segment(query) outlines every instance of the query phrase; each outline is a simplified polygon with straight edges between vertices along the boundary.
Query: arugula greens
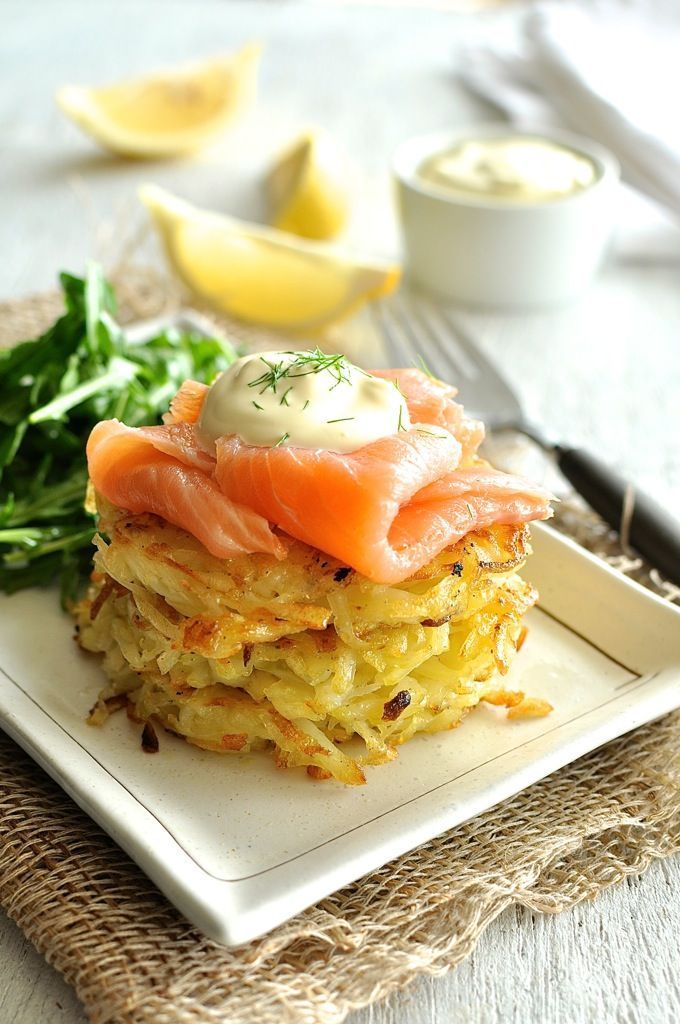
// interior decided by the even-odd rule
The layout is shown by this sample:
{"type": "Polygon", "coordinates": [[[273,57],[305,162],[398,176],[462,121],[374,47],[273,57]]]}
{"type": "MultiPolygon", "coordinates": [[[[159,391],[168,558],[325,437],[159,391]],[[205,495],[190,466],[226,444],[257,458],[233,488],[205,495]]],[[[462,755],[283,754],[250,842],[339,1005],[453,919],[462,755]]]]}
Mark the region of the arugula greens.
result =
{"type": "Polygon", "coordinates": [[[97,265],[91,265],[84,280],[65,273],[60,276],[67,312],[40,337],[0,352],[0,590],[11,593],[30,586],[47,584],[59,578],[63,605],[74,598],[91,561],[94,518],[83,508],[88,475],[84,448],[90,431],[98,420],[115,417],[132,426],[156,423],[186,377],[209,382],[239,354],[224,340],[171,329],[143,342],[129,342],[114,318],[116,307],[114,293],[97,265]]]}

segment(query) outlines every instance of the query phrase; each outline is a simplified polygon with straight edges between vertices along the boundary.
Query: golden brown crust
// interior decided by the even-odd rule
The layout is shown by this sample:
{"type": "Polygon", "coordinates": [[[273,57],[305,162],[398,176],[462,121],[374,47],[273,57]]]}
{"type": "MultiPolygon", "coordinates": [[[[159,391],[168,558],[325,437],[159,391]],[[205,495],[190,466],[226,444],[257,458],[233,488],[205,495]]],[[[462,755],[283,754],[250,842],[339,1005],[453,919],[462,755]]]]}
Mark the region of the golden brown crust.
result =
{"type": "Polygon", "coordinates": [[[508,713],[508,719],[530,718],[545,717],[554,710],[552,705],[544,699],[527,697],[515,706],[511,707],[508,713]]]}
{"type": "Polygon", "coordinates": [[[350,785],[364,782],[362,763],[382,763],[396,756],[395,748],[418,732],[451,729],[482,699],[494,700],[493,678],[507,670],[521,638],[521,618],[536,596],[515,572],[529,551],[526,528],[498,527],[472,534],[442,553],[409,581],[393,586],[376,584],[317,550],[288,538],[288,557],[282,562],[268,555],[251,555],[225,560],[214,559],[191,535],[151,515],[131,515],[103,502],[91,590],[77,610],[81,646],[102,653],[109,682],[91,719],[99,724],[124,701],[129,715],[143,723],[151,719],[203,749],[224,753],[271,747],[279,767],[305,766],[313,778],[332,776],[350,785]],[[364,752],[345,745],[349,739],[359,742],[364,752]]]}

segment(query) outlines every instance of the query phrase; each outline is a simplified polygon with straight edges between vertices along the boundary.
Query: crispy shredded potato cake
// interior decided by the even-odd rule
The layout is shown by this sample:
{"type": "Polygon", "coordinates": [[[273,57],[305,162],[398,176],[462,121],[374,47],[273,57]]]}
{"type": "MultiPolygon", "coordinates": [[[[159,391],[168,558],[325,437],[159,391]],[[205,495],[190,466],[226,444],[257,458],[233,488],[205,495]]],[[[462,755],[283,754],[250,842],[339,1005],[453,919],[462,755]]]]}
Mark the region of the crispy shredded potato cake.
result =
{"type": "Polygon", "coordinates": [[[99,499],[100,518],[91,587],[76,609],[79,642],[85,650],[101,654],[108,681],[90,718],[101,725],[112,711],[125,707],[132,718],[144,724],[143,748],[156,750],[154,721],[200,747],[219,753],[271,748],[278,766],[305,766],[310,776],[359,785],[366,780],[361,766],[393,759],[398,746],[416,733],[451,729],[480,701],[518,703],[511,692],[503,702],[497,676],[507,672],[513,654],[523,640],[522,617],[537,596],[517,572],[529,551],[527,527],[498,526],[466,536],[403,584],[378,585],[316,549],[285,537],[289,556],[282,561],[260,553],[219,561],[188,533],[150,514],[130,515],[99,499]]]}

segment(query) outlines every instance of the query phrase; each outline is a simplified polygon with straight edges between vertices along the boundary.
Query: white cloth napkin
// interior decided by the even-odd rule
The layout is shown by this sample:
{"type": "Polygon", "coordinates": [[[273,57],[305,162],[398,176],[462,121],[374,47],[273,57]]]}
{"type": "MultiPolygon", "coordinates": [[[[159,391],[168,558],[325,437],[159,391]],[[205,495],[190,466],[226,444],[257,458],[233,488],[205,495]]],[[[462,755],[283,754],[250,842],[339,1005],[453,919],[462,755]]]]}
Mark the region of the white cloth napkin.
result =
{"type": "Polygon", "coordinates": [[[513,32],[482,36],[458,50],[458,70],[463,82],[520,127],[537,129],[561,125],[601,143],[612,151],[621,163],[623,179],[637,191],[623,190],[620,216],[619,254],[657,258],[680,258],[680,2],[676,0],[607,0],[585,4],[558,0],[533,6],[513,32]]]}

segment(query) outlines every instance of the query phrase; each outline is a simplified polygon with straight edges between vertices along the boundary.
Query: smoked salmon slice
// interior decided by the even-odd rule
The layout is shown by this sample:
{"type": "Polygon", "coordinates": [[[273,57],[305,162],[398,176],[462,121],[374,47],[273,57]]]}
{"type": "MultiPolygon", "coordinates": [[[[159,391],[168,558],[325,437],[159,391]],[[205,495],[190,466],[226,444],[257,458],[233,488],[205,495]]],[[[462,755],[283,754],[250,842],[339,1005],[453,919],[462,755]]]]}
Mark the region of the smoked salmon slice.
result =
{"type": "Polygon", "coordinates": [[[451,533],[451,544],[470,533],[493,525],[516,524],[548,518],[550,514],[549,495],[541,488],[519,477],[482,465],[459,468],[418,492],[407,507],[402,508],[389,533],[389,542],[398,549],[410,545],[412,536],[422,528],[423,516],[437,515],[447,523],[451,533]]]}
{"type": "Polygon", "coordinates": [[[202,444],[192,424],[184,422],[161,426],[142,427],[138,429],[139,436],[150,443],[156,450],[177,458],[182,464],[202,470],[209,475],[213,473],[215,461],[213,456],[202,444]]]}
{"type": "Polygon", "coordinates": [[[434,556],[469,533],[496,524],[520,524],[550,517],[550,496],[541,488],[472,460],[483,435],[483,425],[469,418],[454,398],[456,390],[415,369],[375,371],[376,375],[395,381],[405,397],[413,426],[348,453],[283,446],[270,448],[248,445],[233,434],[218,439],[214,448],[203,443],[195,426],[209,388],[195,381],[186,381],[173,401],[164,426],[129,428],[114,420],[99,423],[90,436],[87,451],[90,474],[96,490],[114,504],[129,511],[154,513],[191,533],[214,555],[221,558],[260,551],[285,558],[285,541],[274,533],[271,525],[353,567],[372,581],[389,584],[403,581],[427,564],[434,556]]]}
{"type": "Polygon", "coordinates": [[[171,402],[169,412],[162,418],[165,424],[185,423],[192,424],[198,420],[205,397],[209,389],[208,385],[190,379],[186,379],[171,402]]]}
{"type": "Polygon", "coordinates": [[[511,476],[489,469],[450,470],[460,462],[460,444],[449,434],[436,435],[416,428],[376,441],[350,454],[298,448],[264,448],[247,445],[234,435],[218,439],[216,479],[222,491],[238,503],[254,509],[292,536],[338,558],[377,583],[400,583],[428,563],[435,555],[473,530],[497,523],[520,523],[549,517],[548,494],[511,476]]]}
{"type": "Polygon", "coordinates": [[[484,438],[484,424],[467,416],[463,407],[454,400],[457,393],[457,389],[428,375],[417,368],[376,370],[369,371],[375,376],[395,382],[406,400],[412,423],[437,425],[446,429],[458,439],[462,448],[462,457],[465,461],[473,456],[484,438]]]}
{"type": "Polygon", "coordinates": [[[150,512],[190,532],[216,557],[225,558],[258,551],[270,553],[281,559],[286,555],[285,545],[272,531],[267,521],[250,508],[238,506],[221,492],[213,478],[196,465],[185,443],[178,443],[172,455],[172,431],[166,427],[130,428],[113,419],[96,424],[88,440],[87,455],[90,476],[96,490],[117,506],[134,513],[150,512]]]}

